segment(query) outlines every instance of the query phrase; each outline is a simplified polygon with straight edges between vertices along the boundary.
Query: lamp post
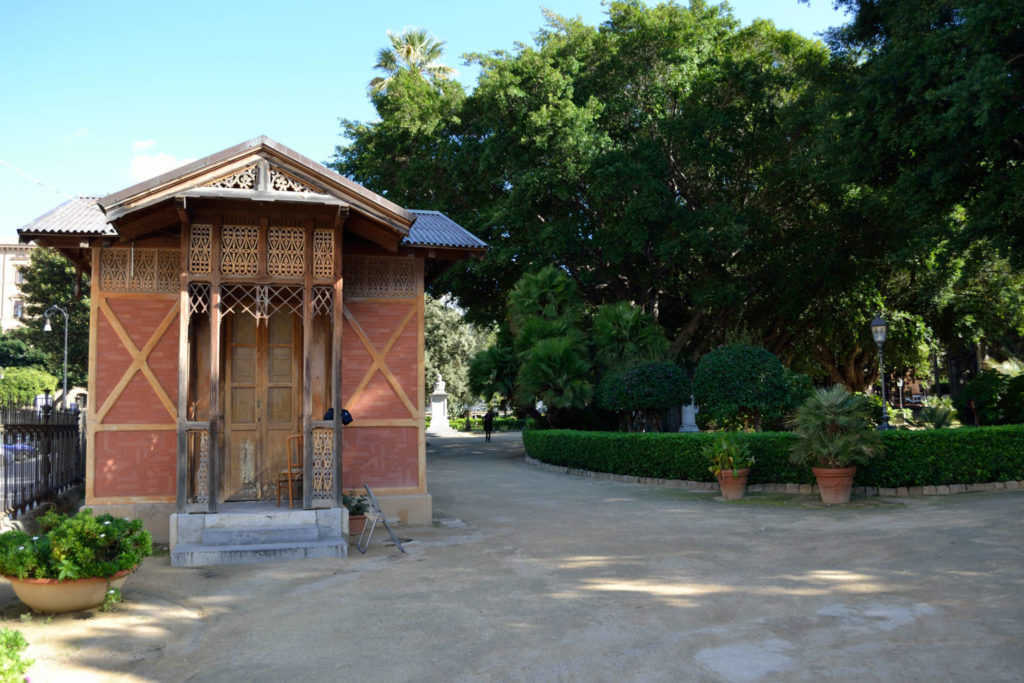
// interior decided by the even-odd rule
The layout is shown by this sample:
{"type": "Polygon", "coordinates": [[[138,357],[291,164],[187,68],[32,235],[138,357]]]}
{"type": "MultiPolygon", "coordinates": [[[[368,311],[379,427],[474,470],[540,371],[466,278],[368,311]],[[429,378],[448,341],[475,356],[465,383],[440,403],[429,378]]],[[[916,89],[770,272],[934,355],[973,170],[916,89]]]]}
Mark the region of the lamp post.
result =
{"type": "Polygon", "coordinates": [[[879,313],[870,324],[872,335],[878,348],[879,362],[879,370],[881,382],[882,416],[878,429],[880,431],[888,430],[890,428],[886,403],[884,362],[883,347],[887,337],[888,325],[879,313]]]}
{"type": "Polygon", "coordinates": [[[67,383],[68,338],[69,326],[69,314],[67,309],[55,304],[49,307],[44,313],[44,323],[43,332],[52,332],[52,327],[50,319],[51,314],[56,311],[62,313],[65,318],[64,343],[63,368],[63,386],[62,403],[65,409],[67,408],[67,396],[68,392],[67,383]]]}

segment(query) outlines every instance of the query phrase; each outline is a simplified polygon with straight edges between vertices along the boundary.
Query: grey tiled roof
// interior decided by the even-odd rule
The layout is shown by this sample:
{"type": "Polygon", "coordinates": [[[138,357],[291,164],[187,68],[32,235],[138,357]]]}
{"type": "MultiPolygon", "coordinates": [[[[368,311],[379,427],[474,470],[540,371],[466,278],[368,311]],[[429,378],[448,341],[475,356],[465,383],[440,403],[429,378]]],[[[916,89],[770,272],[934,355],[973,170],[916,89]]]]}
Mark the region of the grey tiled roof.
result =
{"type": "Polygon", "coordinates": [[[410,210],[416,217],[408,236],[403,239],[402,244],[415,247],[424,246],[430,246],[475,249],[487,249],[487,244],[445,215],[437,211],[419,210],[410,210]]]}
{"type": "Polygon", "coordinates": [[[96,197],[77,197],[70,199],[21,228],[18,231],[33,234],[39,233],[68,234],[93,234],[112,235],[116,234],[112,227],[108,224],[105,216],[98,206],[96,197]]]}
{"type": "MultiPolygon", "coordinates": [[[[116,235],[115,231],[107,222],[94,197],[77,197],[67,201],[20,229],[19,233],[32,234],[89,234],[116,235]]],[[[467,249],[486,249],[488,245],[439,211],[412,210],[416,218],[408,234],[402,241],[403,245],[413,247],[441,247],[467,249]]]]}

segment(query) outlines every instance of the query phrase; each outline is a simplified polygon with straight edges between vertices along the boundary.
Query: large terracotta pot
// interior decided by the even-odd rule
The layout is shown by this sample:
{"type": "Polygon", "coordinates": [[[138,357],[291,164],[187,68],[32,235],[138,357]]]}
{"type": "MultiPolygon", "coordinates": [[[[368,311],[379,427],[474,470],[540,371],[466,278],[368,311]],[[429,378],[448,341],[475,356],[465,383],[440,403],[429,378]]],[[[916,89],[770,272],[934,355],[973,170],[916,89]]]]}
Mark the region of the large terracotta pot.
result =
{"type": "Polygon", "coordinates": [[[856,465],[844,468],[811,468],[817,481],[822,502],[829,504],[845,504],[850,502],[853,480],[856,470],[856,465]]]}
{"type": "Polygon", "coordinates": [[[717,476],[723,498],[726,500],[736,500],[744,497],[749,473],[749,468],[735,470],[729,469],[720,471],[717,476]]]}
{"type": "Polygon", "coordinates": [[[46,613],[59,613],[79,611],[99,606],[103,603],[108,588],[122,588],[132,570],[122,570],[110,578],[89,578],[68,580],[23,578],[4,576],[11,584],[14,591],[20,600],[35,611],[46,613]]]}
{"type": "Polygon", "coordinates": [[[349,515],[349,531],[350,535],[357,535],[362,533],[366,520],[366,515],[349,515]]]}

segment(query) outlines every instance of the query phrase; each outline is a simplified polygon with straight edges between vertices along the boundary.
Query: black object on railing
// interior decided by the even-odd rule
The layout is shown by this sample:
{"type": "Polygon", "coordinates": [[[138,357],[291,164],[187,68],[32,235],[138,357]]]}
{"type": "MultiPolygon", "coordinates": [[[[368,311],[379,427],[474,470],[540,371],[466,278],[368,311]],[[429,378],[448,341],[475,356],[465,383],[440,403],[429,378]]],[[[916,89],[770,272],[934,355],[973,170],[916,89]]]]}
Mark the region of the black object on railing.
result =
{"type": "Polygon", "coordinates": [[[0,503],[7,514],[17,517],[37,503],[60,494],[75,484],[84,480],[85,466],[83,442],[80,437],[82,416],[79,410],[65,410],[49,405],[34,407],[16,403],[0,404],[0,421],[2,452],[0,456],[0,503]]]}

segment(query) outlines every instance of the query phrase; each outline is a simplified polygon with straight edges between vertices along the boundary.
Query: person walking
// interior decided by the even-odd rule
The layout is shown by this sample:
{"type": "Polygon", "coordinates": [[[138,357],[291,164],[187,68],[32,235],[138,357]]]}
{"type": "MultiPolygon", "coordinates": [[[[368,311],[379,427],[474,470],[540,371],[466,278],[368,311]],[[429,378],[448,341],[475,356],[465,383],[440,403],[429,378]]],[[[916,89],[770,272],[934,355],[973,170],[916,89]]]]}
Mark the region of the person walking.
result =
{"type": "Polygon", "coordinates": [[[491,434],[493,430],[493,424],[495,415],[493,409],[489,408],[483,419],[483,425],[485,433],[485,442],[491,442],[491,434]]]}

